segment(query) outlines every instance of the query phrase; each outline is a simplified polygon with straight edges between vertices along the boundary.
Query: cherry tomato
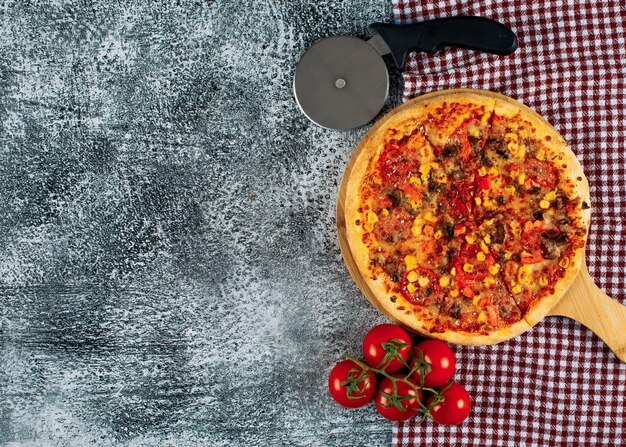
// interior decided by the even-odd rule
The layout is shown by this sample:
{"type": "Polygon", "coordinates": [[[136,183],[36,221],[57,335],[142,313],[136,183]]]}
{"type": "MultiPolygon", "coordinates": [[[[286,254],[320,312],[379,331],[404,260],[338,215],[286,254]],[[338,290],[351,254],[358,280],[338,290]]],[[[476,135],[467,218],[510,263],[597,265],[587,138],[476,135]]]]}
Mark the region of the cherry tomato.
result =
{"type": "MultiPolygon", "coordinates": [[[[458,383],[454,382],[443,393],[444,401],[436,404],[429,410],[435,422],[446,425],[457,425],[464,421],[469,415],[471,408],[470,398],[468,393],[464,387],[458,383]]],[[[427,405],[429,408],[434,399],[434,395],[427,399],[427,405]]]]}
{"type": "MultiPolygon", "coordinates": [[[[406,380],[415,386],[415,388],[404,382],[396,381],[397,398],[408,397],[408,399],[398,399],[397,401],[404,411],[400,410],[395,404],[394,400],[388,396],[393,396],[393,384],[390,378],[384,378],[379,385],[375,401],[377,410],[385,418],[392,421],[403,421],[414,417],[418,414],[420,407],[419,403],[422,398],[421,390],[417,386],[410,378],[406,380]]],[[[402,378],[406,376],[400,374],[394,374],[393,377],[402,378]]]]}
{"type": "Polygon", "coordinates": [[[400,358],[406,363],[411,351],[412,343],[409,335],[405,330],[398,326],[393,324],[381,324],[372,328],[365,336],[363,342],[363,353],[366,361],[371,367],[384,369],[388,374],[397,371],[403,367],[404,365],[400,358]]]}
{"type": "Polygon", "coordinates": [[[372,400],[376,391],[376,375],[369,371],[363,372],[362,368],[354,362],[350,360],[344,360],[336,365],[332,370],[330,374],[328,384],[331,395],[336,402],[345,407],[350,408],[355,408],[363,406],[372,400]]]}
{"type": "MultiPolygon", "coordinates": [[[[413,351],[415,357],[419,359],[421,353],[425,362],[431,366],[431,369],[424,378],[424,386],[431,388],[440,386],[448,382],[452,376],[454,372],[456,364],[454,354],[448,346],[444,342],[437,340],[425,340],[417,345],[413,351]]],[[[418,369],[412,375],[419,384],[420,382],[420,370],[418,369]]],[[[409,367],[413,368],[416,364],[412,357],[409,367]]]]}

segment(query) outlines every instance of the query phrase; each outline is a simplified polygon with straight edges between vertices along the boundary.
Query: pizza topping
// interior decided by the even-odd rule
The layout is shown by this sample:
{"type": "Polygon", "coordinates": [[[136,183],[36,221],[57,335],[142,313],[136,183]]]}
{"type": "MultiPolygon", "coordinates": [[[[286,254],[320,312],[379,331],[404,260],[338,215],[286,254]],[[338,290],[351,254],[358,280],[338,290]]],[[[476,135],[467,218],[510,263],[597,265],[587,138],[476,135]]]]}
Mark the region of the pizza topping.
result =
{"type": "Polygon", "coordinates": [[[439,111],[442,115],[430,115],[427,124],[399,126],[405,133],[393,131],[378,156],[372,159],[360,194],[366,205],[358,224],[373,237],[362,238],[372,254],[370,268],[374,277],[381,273],[390,294],[400,296],[413,305],[430,309],[438,316],[431,330],[435,332],[449,330],[488,332],[521,320],[533,303],[554,292],[556,283],[563,278],[576,250],[584,245],[586,230],[581,223],[581,211],[590,207],[577,196],[574,183],[562,174],[563,155],[548,146],[550,140],[536,133],[536,129],[519,115],[503,116],[470,104],[443,103],[439,111]],[[454,112],[464,118],[454,119],[454,112]]]}

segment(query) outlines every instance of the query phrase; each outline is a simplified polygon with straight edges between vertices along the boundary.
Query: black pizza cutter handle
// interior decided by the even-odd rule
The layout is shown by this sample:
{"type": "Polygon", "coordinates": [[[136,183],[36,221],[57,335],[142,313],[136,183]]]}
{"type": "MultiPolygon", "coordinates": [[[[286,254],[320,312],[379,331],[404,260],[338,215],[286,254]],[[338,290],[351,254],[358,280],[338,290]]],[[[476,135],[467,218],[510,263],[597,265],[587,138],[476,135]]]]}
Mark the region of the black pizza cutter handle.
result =
{"type": "Polygon", "coordinates": [[[455,47],[502,55],[512,54],[518,48],[518,40],[513,31],[503,24],[494,20],[483,17],[469,16],[456,16],[409,24],[374,23],[371,26],[382,38],[390,49],[396,65],[399,69],[404,70],[408,56],[411,51],[419,51],[429,53],[434,53],[445,47],[455,47]]]}

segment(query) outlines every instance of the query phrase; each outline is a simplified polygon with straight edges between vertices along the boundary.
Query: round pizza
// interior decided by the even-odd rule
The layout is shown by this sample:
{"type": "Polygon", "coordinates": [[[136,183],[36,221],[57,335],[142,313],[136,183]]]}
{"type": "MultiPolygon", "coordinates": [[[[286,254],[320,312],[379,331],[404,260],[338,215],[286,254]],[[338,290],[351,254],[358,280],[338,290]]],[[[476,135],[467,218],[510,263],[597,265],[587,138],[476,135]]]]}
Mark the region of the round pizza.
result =
{"type": "Polygon", "coordinates": [[[366,294],[388,316],[416,332],[453,343],[476,345],[497,343],[522,333],[543,318],[568,288],[582,265],[590,216],[589,184],[576,157],[556,130],[529,108],[507,97],[490,92],[461,89],[425,95],[397,108],[374,126],[359,145],[345,179],[345,233],[352,259],[368,290],[366,294]]]}

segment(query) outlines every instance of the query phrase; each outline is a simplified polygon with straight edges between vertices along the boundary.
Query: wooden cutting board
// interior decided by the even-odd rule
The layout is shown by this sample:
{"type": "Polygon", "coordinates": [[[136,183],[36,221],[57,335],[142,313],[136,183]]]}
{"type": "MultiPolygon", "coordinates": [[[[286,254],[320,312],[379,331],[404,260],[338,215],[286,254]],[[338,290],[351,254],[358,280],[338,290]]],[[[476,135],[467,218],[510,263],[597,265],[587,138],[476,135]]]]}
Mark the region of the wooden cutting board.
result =
{"type": "MultiPolygon", "coordinates": [[[[547,315],[552,316],[563,316],[574,319],[591,330],[604,341],[620,360],[626,363],[626,307],[608,296],[597,287],[589,274],[585,263],[581,270],[568,290],[547,315]]],[[[359,144],[347,165],[338,192],[336,219],[339,244],[346,265],[354,281],[371,304],[393,321],[398,322],[384,310],[362,276],[354,260],[346,235],[345,204],[347,182],[354,164],[360,152],[365,145],[359,144]]],[[[391,116],[406,107],[410,107],[411,103],[407,103],[390,112],[373,126],[363,138],[362,142],[366,141],[391,116]]]]}

